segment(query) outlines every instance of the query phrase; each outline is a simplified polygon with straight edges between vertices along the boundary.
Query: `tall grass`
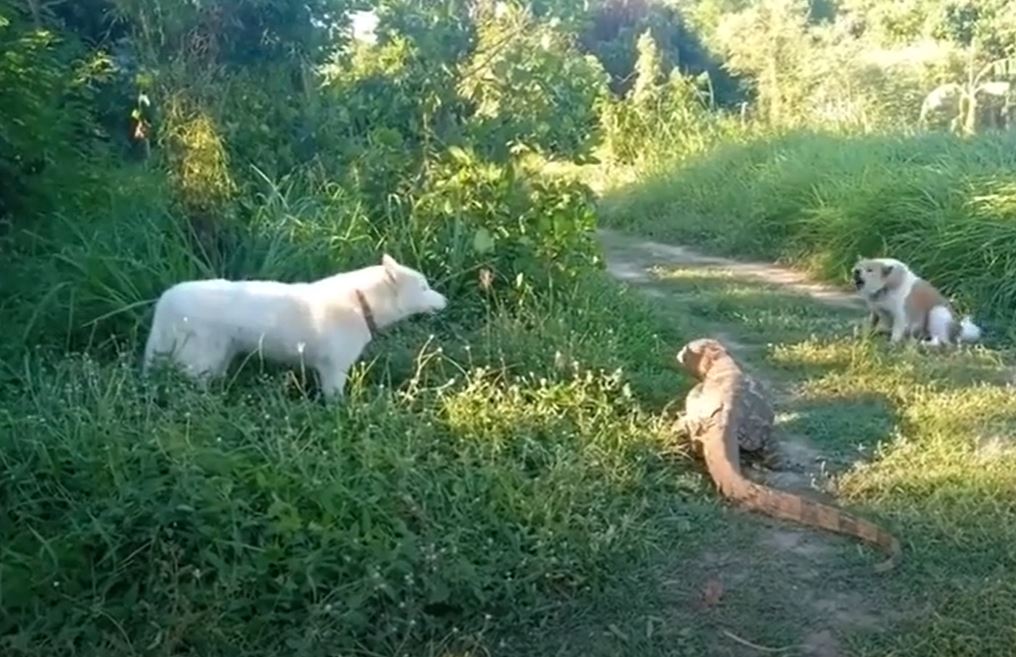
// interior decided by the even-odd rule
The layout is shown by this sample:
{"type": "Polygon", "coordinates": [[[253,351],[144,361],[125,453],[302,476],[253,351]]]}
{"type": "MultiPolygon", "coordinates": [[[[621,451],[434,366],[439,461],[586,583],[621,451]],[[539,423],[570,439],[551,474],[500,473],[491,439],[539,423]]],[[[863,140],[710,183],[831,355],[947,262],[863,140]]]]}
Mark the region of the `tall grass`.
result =
{"type": "Polygon", "coordinates": [[[660,541],[663,510],[687,481],[664,459],[666,432],[658,410],[685,382],[664,365],[671,342],[658,335],[646,306],[607,281],[595,267],[591,207],[582,189],[570,183],[543,182],[464,157],[422,182],[415,194],[367,209],[343,188],[290,178],[250,189],[207,231],[184,218],[158,170],[112,169],[108,190],[85,194],[6,243],[0,306],[13,329],[0,342],[0,653],[7,655],[332,655],[356,650],[384,654],[423,651],[433,639],[489,630],[494,617],[501,632],[534,619],[540,606],[601,583],[660,541]],[[313,379],[251,360],[204,393],[177,379],[142,381],[137,363],[154,299],[176,281],[217,276],[303,281],[377,262],[383,249],[426,272],[451,301],[447,312],[394,327],[370,345],[342,403],[326,406],[313,393],[313,379]],[[494,270],[494,286],[479,285],[477,268],[494,270]]]}
{"type": "Polygon", "coordinates": [[[484,321],[470,326],[411,324],[370,349],[342,405],[326,406],[301,393],[298,377],[270,371],[257,380],[229,378],[206,395],[170,377],[151,388],[140,381],[130,347],[117,360],[35,356],[7,364],[0,422],[0,456],[3,607],[0,644],[8,655],[94,654],[323,655],[356,647],[389,652],[461,629],[480,630],[492,614],[505,626],[529,620],[530,611],[551,596],[596,585],[626,559],[655,546],[657,513],[683,482],[662,457],[666,433],[658,418],[636,400],[642,391],[681,387],[676,375],[661,366],[666,356],[643,304],[594,276],[560,297],[533,299],[525,310],[492,307],[484,321]],[[625,316],[630,334],[616,332],[610,317],[625,316]]]}
{"type": "Polygon", "coordinates": [[[898,257],[981,315],[1007,323],[1016,313],[1016,258],[1011,246],[1016,238],[1016,137],[996,134],[965,140],[944,135],[844,137],[804,133],[723,146],[699,158],[650,175],[606,199],[606,222],[645,234],[700,245],[723,252],[781,259],[802,265],[829,280],[844,281],[849,267],[859,255],[898,257]]]}

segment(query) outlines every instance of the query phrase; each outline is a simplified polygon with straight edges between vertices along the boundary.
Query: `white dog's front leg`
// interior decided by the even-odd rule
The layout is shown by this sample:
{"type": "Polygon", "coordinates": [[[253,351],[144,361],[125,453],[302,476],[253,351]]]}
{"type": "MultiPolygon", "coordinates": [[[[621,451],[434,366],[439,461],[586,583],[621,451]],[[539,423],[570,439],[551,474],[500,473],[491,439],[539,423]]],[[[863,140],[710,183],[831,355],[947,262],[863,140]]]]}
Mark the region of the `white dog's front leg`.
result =
{"type": "Polygon", "coordinates": [[[330,401],[341,399],[344,395],[344,387],[348,378],[347,370],[334,368],[319,370],[322,391],[326,399],[330,401]]]}

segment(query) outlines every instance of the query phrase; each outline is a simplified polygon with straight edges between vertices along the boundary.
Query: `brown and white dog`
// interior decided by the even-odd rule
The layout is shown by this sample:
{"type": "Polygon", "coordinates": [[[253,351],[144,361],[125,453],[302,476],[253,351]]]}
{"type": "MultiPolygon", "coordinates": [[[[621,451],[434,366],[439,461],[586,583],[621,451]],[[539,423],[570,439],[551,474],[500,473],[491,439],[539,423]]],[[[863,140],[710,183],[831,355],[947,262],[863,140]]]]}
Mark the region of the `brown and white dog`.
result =
{"type": "Polygon", "coordinates": [[[908,266],[898,260],[890,258],[859,259],[852,272],[854,285],[869,307],[872,327],[877,330],[880,324],[887,324],[890,330],[890,342],[897,343],[905,337],[924,339],[929,346],[950,345],[965,342],[975,342],[981,338],[981,329],[974,324],[970,317],[964,317],[957,321],[950,303],[933,285],[917,276],[908,266]]]}

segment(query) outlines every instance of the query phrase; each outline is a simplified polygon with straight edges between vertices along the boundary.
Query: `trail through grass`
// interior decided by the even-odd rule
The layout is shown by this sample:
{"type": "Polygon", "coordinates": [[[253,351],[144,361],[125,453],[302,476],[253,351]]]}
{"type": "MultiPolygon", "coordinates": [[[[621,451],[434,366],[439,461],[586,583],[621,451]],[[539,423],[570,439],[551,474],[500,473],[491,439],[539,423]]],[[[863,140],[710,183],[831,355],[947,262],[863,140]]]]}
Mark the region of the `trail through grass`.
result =
{"type": "Polygon", "coordinates": [[[900,569],[884,577],[870,572],[876,555],[858,542],[720,507],[714,518],[686,530],[699,534],[696,551],[665,552],[646,564],[631,582],[549,615],[545,626],[510,654],[625,655],[759,655],[759,646],[780,651],[774,654],[828,657],[840,655],[881,656],[1011,655],[1016,641],[1016,527],[1012,494],[1016,488],[1016,405],[1004,352],[977,348],[951,353],[927,353],[917,348],[897,349],[855,333],[863,313],[848,292],[813,285],[788,270],[701,257],[689,250],[604,233],[610,271],[650,297],[660,318],[687,336],[712,335],[726,340],[747,368],[767,382],[776,400],[784,463],[778,471],[752,474],[778,487],[829,497],[861,514],[884,522],[900,536],[906,550],[900,569]]]}

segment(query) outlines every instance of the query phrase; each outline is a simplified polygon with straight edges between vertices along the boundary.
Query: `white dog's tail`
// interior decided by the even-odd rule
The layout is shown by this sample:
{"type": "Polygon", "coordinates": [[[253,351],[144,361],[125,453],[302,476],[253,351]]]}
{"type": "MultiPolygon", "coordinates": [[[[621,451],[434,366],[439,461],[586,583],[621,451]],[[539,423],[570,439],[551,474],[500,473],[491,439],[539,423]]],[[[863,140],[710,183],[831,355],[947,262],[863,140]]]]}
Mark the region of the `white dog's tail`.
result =
{"type": "Polygon", "coordinates": [[[977,342],[981,337],[982,333],[980,328],[975,324],[973,322],[971,316],[965,316],[960,321],[960,325],[959,340],[962,342],[977,342]]]}

